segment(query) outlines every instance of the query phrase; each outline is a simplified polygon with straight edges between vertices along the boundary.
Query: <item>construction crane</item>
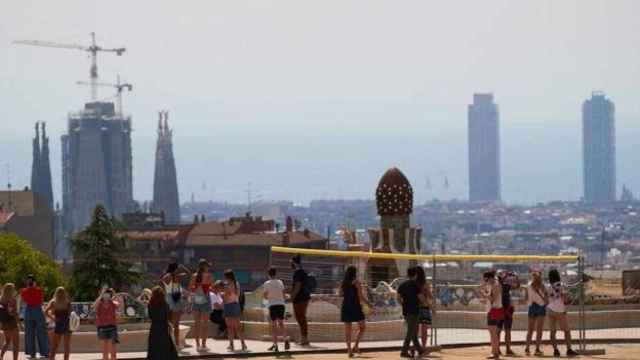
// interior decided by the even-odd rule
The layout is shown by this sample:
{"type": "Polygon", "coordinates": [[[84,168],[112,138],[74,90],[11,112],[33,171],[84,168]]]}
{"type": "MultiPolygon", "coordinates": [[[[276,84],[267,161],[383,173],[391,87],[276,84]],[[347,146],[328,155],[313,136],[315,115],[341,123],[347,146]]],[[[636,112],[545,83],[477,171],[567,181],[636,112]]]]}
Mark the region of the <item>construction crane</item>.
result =
{"type": "MultiPolygon", "coordinates": [[[[128,91],[132,91],[133,86],[129,83],[120,83],[120,77],[118,74],[116,84],[106,83],[95,83],[95,86],[109,87],[115,88],[117,91],[116,98],[117,96],[117,112],[122,118],[123,116],[122,97],[122,93],[123,89],[127,89],[128,91]]],[[[94,86],[92,83],[83,81],[77,81],[76,84],[81,85],[87,85],[94,86]]]]}
{"type": "Polygon", "coordinates": [[[116,53],[116,55],[121,56],[126,50],[124,47],[120,48],[102,48],[96,44],[95,33],[91,32],[91,45],[87,46],[74,44],[62,44],[53,42],[32,40],[23,40],[13,41],[14,44],[26,45],[43,47],[47,47],[67,49],[73,49],[85,51],[91,54],[90,80],[91,90],[91,100],[96,102],[97,96],[97,81],[98,77],[97,58],[98,52],[109,52],[116,53]]]}

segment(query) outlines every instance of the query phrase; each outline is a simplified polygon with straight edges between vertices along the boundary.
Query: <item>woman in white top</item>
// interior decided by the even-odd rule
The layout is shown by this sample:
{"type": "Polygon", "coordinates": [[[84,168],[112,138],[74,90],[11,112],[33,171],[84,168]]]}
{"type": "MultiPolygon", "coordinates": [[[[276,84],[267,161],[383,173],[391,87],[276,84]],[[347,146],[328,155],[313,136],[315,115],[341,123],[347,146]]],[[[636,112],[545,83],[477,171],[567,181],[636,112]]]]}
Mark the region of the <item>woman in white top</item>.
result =
{"type": "Polygon", "coordinates": [[[284,321],[285,313],[285,288],[282,280],[276,278],[276,269],[272,267],[268,271],[269,280],[264,283],[263,288],[264,292],[263,297],[268,303],[269,314],[271,322],[271,329],[273,345],[267,350],[277,352],[279,351],[277,342],[278,334],[283,338],[285,350],[290,350],[290,345],[289,340],[286,336],[284,321]]]}
{"type": "Polygon", "coordinates": [[[483,297],[486,304],[487,314],[487,324],[491,342],[491,355],[487,359],[499,359],[500,351],[499,345],[500,339],[498,336],[498,326],[504,317],[504,311],[502,305],[502,289],[495,276],[495,271],[488,271],[483,274],[483,284],[481,284],[480,294],[483,297]]]}
{"type": "Polygon", "coordinates": [[[535,355],[540,356],[543,354],[541,348],[542,336],[546,312],[546,306],[548,303],[548,297],[547,292],[542,281],[542,277],[540,271],[534,271],[530,274],[532,279],[525,289],[526,291],[526,296],[525,300],[528,305],[528,328],[526,340],[525,354],[530,355],[530,345],[534,329],[536,332],[536,346],[535,355]]]}
{"type": "Polygon", "coordinates": [[[576,356],[577,354],[571,347],[571,333],[568,325],[566,309],[565,305],[567,298],[566,288],[561,281],[560,275],[557,269],[551,269],[548,274],[548,278],[550,283],[549,290],[549,294],[548,314],[550,321],[550,337],[552,345],[554,349],[554,356],[559,357],[560,353],[557,347],[556,334],[556,325],[559,324],[559,326],[564,333],[564,337],[567,349],[567,356],[576,356]]]}
{"type": "Polygon", "coordinates": [[[162,283],[164,287],[166,296],[166,301],[169,307],[169,318],[173,331],[177,350],[183,349],[183,344],[180,344],[180,331],[179,326],[182,314],[184,310],[184,305],[186,301],[182,288],[181,281],[189,275],[190,271],[182,265],[178,265],[177,261],[168,265],[165,274],[162,278],[162,283]]]}

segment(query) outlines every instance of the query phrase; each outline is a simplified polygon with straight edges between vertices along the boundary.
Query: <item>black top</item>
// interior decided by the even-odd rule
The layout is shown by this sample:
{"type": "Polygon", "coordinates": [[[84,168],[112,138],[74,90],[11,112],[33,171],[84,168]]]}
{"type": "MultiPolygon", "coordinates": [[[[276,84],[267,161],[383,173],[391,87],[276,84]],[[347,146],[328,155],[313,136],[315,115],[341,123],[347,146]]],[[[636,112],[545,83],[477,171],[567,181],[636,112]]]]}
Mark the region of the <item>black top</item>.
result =
{"type": "Polygon", "coordinates": [[[397,292],[402,298],[402,307],[403,315],[417,315],[419,312],[419,300],[418,296],[420,293],[420,289],[415,280],[407,280],[400,285],[397,292]]]}
{"type": "Polygon", "coordinates": [[[293,286],[295,287],[296,283],[300,283],[301,286],[299,291],[295,297],[292,302],[297,303],[309,301],[311,297],[308,290],[306,286],[307,278],[307,272],[302,269],[296,269],[293,275],[293,286]]]}
{"type": "Polygon", "coordinates": [[[510,290],[511,292],[511,285],[505,284],[503,282],[502,287],[502,304],[503,308],[507,308],[510,307],[512,302],[511,295],[510,290]]]}

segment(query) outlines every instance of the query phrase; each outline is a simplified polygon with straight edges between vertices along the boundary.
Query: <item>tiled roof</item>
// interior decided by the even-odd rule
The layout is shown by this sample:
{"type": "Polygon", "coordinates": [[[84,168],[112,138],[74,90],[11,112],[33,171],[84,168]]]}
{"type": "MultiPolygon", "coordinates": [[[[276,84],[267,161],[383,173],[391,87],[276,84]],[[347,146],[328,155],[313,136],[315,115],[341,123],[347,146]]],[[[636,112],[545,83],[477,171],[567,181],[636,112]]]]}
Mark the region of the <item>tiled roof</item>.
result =
{"type": "MultiPolygon", "coordinates": [[[[247,234],[218,235],[198,233],[194,231],[187,237],[186,246],[202,247],[206,246],[283,246],[285,233],[281,232],[274,232],[247,234]]],[[[289,244],[292,246],[312,243],[322,241],[323,237],[316,233],[309,231],[295,231],[289,233],[289,244]]]]}

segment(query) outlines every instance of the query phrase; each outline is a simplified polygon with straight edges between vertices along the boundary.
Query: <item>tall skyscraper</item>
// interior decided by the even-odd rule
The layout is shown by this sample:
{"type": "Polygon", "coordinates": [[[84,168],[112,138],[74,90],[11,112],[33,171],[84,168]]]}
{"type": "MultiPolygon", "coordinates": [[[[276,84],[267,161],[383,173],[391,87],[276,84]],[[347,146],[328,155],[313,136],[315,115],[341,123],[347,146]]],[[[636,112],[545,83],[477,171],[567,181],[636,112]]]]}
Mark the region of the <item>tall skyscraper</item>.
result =
{"type": "Polygon", "coordinates": [[[64,225],[66,234],[72,234],[84,228],[90,221],[93,210],[98,203],[104,205],[110,215],[117,217],[133,208],[132,177],[131,120],[116,114],[113,103],[101,102],[86,103],[83,111],[69,115],[67,134],[62,136],[63,200],[64,225]]]}
{"type": "Polygon", "coordinates": [[[616,165],[615,132],[615,107],[613,102],[606,98],[603,92],[593,92],[591,98],[584,102],[582,108],[583,142],[583,171],[584,201],[591,203],[608,203],[616,200],[616,165]]]}
{"type": "Polygon", "coordinates": [[[468,106],[468,138],[469,172],[469,201],[501,201],[500,144],[499,125],[499,108],[493,101],[493,94],[474,94],[473,103],[468,106]]]}
{"type": "Polygon", "coordinates": [[[180,214],[179,197],[177,183],[177,177],[174,157],[172,147],[172,131],[169,127],[168,122],[168,111],[159,111],[158,136],[155,158],[154,187],[154,191],[152,208],[155,213],[163,212],[166,224],[180,224],[180,214]]]}
{"type": "Polygon", "coordinates": [[[43,122],[36,122],[35,127],[35,136],[33,139],[33,158],[31,176],[31,189],[42,201],[49,210],[53,210],[53,198],[52,183],[49,156],[49,139],[46,133],[46,124],[43,122]]]}

